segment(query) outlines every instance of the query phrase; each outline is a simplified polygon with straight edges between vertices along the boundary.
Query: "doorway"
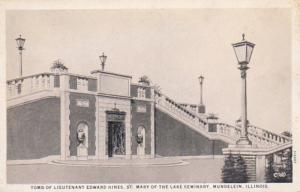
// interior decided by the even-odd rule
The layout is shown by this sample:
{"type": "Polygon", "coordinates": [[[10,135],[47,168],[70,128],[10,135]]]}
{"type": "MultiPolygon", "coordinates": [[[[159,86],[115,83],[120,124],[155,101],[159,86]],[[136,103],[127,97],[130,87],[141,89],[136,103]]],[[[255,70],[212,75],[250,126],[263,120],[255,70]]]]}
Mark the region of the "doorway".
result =
{"type": "Polygon", "coordinates": [[[108,121],[108,157],[112,157],[115,155],[125,155],[125,127],[123,122],[113,121],[108,121]]]}

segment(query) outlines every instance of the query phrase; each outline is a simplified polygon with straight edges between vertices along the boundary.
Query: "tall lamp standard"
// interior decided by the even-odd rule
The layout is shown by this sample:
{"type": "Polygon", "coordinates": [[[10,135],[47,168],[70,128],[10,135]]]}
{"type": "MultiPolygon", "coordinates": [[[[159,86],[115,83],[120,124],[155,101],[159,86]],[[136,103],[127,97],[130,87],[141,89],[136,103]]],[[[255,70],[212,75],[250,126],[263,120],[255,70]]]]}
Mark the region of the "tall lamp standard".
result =
{"type": "Polygon", "coordinates": [[[204,78],[201,74],[198,78],[200,85],[200,105],[203,105],[203,84],[204,78]]]}
{"type": "Polygon", "coordinates": [[[242,37],[242,41],[234,44],[232,44],[237,60],[238,60],[239,68],[241,72],[242,83],[241,102],[241,131],[241,135],[239,139],[236,143],[238,145],[250,145],[253,143],[249,140],[248,136],[247,129],[247,95],[246,88],[247,90],[246,83],[246,73],[247,69],[249,69],[248,65],[250,61],[251,57],[255,44],[249,42],[245,40],[245,36],[243,33],[242,37]]]}
{"type": "Polygon", "coordinates": [[[201,74],[198,78],[200,86],[200,102],[198,108],[198,113],[205,113],[205,105],[203,103],[203,84],[204,78],[201,74]]]}
{"type": "Polygon", "coordinates": [[[104,55],[104,51],[101,56],[99,56],[101,62],[102,70],[103,72],[104,70],[105,64],[107,57],[108,56],[104,55]]]}
{"type": "Polygon", "coordinates": [[[22,77],[22,52],[24,49],[24,44],[26,39],[21,37],[21,34],[19,37],[15,39],[17,43],[18,48],[20,57],[20,77],[22,77]]]}

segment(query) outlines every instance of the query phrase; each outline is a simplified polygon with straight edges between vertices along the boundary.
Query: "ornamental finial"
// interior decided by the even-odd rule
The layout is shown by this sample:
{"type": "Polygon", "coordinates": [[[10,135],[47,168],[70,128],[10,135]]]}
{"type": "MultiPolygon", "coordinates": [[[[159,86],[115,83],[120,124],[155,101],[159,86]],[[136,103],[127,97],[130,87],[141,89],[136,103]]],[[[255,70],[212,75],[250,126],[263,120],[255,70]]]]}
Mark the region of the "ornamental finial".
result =
{"type": "Polygon", "coordinates": [[[242,36],[243,40],[242,38],[243,42],[245,39],[245,34],[243,32],[242,36]]]}

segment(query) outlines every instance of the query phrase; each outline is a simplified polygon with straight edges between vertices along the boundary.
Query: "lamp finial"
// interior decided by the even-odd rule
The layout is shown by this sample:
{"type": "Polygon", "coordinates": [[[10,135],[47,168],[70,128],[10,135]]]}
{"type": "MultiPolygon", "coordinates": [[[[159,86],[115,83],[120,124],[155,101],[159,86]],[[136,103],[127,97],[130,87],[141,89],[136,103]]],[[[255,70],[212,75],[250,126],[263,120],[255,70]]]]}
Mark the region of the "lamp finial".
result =
{"type": "Polygon", "coordinates": [[[243,32],[242,36],[243,40],[242,38],[243,42],[245,39],[245,34],[243,32]]]}

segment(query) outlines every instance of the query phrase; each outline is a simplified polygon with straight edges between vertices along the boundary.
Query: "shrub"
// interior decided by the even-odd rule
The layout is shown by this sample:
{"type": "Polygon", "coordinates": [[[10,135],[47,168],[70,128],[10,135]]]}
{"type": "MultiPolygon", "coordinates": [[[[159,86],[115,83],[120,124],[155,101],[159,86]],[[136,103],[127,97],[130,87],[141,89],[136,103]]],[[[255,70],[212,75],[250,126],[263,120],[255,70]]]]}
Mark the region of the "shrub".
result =
{"type": "Polygon", "coordinates": [[[235,156],[234,156],[230,153],[229,155],[225,157],[225,160],[224,165],[222,171],[222,181],[225,183],[245,183],[249,180],[248,179],[246,168],[247,168],[244,160],[241,155],[235,156]]]}

